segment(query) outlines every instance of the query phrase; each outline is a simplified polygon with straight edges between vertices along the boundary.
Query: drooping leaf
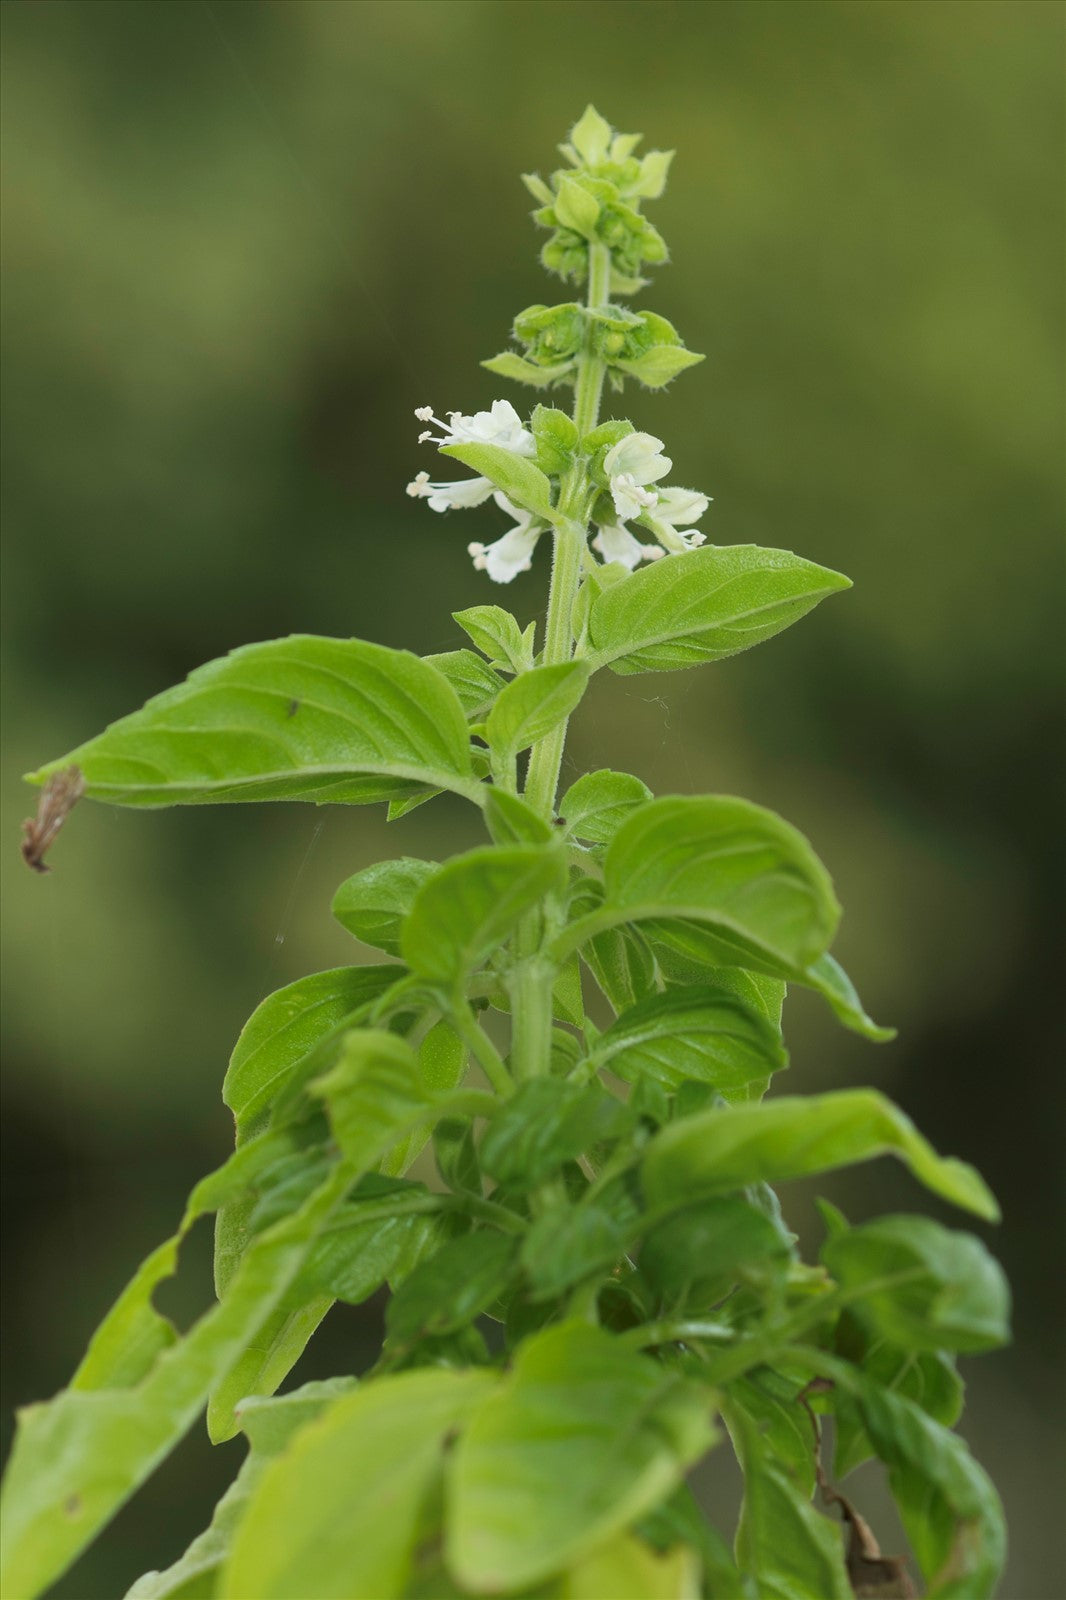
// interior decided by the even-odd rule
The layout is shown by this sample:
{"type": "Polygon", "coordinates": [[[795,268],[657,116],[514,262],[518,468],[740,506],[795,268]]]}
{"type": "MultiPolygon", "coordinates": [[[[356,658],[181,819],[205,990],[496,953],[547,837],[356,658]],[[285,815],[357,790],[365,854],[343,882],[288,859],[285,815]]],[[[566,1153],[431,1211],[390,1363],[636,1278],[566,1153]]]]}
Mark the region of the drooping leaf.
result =
{"type": "Polygon", "coordinates": [[[264,1471],[233,1543],[220,1588],[220,1600],[286,1600],[314,1595],[315,1600],[350,1600],[353,1595],[385,1600],[403,1593],[424,1511],[442,1472],[444,1440],[490,1392],[497,1380],[492,1372],[430,1369],[380,1378],[339,1399],[292,1441],[291,1447],[264,1471]]]}
{"type": "Polygon", "coordinates": [[[551,1077],[537,1077],[521,1085],[514,1096],[500,1106],[482,1139],[479,1152],[482,1169],[507,1189],[522,1191],[533,1187],[601,1140],[617,1137],[632,1121],[624,1105],[597,1083],[580,1084],[551,1077]]]}
{"type": "Polygon", "coordinates": [[[632,1084],[647,1078],[673,1093],[685,1079],[710,1083],[727,1101],[744,1100],[752,1084],[763,1086],[770,1075],[788,1065],[777,1029],[733,995],[708,987],[672,988],[627,1010],[597,1039],[590,1058],[632,1084]]]}
{"type": "Polygon", "coordinates": [[[592,669],[607,665],[620,674],[688,667],[729,656],[769,638],[803,616],[827,595],[851,587],[848,578],[784,551],[746,545],[702,548],[657,562],[604,592],[592,605],[589,621],[592,669]]]}
{"type": "Polygon", "coordinates": [[[886,1216],[828,1239],[822,1250],[822,1261],[850,1297],[852,1313],[877,1335],[909,1350],[974,1352],[996,1347],[1009,1339],[1010,1291],[1002,1270],[978,1237],[949,1229],[923,1216],[886,1216]]]}
{"type": "Polygon", "coordinates": [[[486,736],[495,755],[505,762],[538,741],[569,716],[581,699],[588,682],[589,672],[584,661],[573,661],[555,665],[536,667],[518,676],[500,692],[486,722],[486,736]]]}
{"type": "Polygon", "coordinates": [[[480,476],[487,477],[517,505],[525,508],[550,522],[554,515],[551,499],[551,480],[529,460],[501,446],[481,443],[463,443],[440,447],[440,454],[459,460],[480,476]]]}
{"type": "MultiPolygon", "coordinates": [[[[900,1394],[920,1407],[938,1422],[949,1428],[957,1422],[963,1407],[963,1383],[951,1359],[946,1353],[901,1349],[879,1339],[857,1356],[848,1355],[870,1381],[900,1394]]],[[[846,1387],[837,1384],[833,1404],[835,1424],[834,1475],[840,1479],[874,1453],[857,1401],[846,1387]]]]}
{"type": "Polygon", "coordinates": [[[214,1600],[221,1568],[267,1464],[283,1450],[294,1433],[319,1415],[326,1405],[350,1390],[355,1380],[340,1378],[307,1384],[283,1396],[269,1399],[253,1398],[240,1408],[240,1427],[250,1436],[251,1448],[235,1480],[219,1502],[208,1528],[191,1543],[179,1560],[164,1571],[149,1572],[135,1582],[124,1597],[128,1600],[214,1600]]]}
{"type": "Polygon", "coordinates": [[[729,1401],[722,1408],[744,1475],[744,1497],[736,1541],[737,1565],[755,1578],[759,1600],[852,1600],[853,1593],[845,1567],[843,1543],[839,1526],[813,1508],[808,1490],[791,1475],[742,1406],[729,1401]]]}
{"type": "Polygon", "coordinates": [[[403,929],[402,942],[404,957],[413,971],[428,979],[453,984],[478,968],[513,928],[523,914],[565,882],[565,856],[553,847],[487,847],[473,850],[446,863],[420,891],[403,929]]]}
{"type": "Polygon", "coordinates": [[[975,1169],[957,1159],[939,1157],[905,1114],[874,1090],[849,1090],[804,1097],[781,1097],[760,1104],[729,1106],[707,1111],[664,1128],[651,1141],[643,1159],[643,1183],[650,1207],[670,1208],[709,1194],[729,1191],[760,1180],[775,1183],[863,1161],[882,1154],[898,1155],[929,1190],[991,1222],[1000,1215],[994,1198],[975,1169]]]}
{"type": "Polygon", "coordinates": [[[536,1582],[591,1553],[668,1495],[687,1469],[714,1441],[707,1392],[645,1357],[623,1349],[611,1335],[586,1323],[566,1322],[534,1335],[521,1345],[511,1375],[477,1410],[456,1447],[447,1483],[446,1560],[455,1577],[474,1590],[517,1589],[536,1582]]]}
{"type": "Polygon", "coordinates": [[[437,864],[409,857],[374,864],[352,875],[336,891],[331,908],[334,916],[355,937],[391,955],[399,955],[401,925],[411,906],[418,891],[438,869],[437,864]]]}
{"type": "Polygon", "coordinates": [[[155,806],[253,800],[302,800],[357,803],[405,797],[425,786],[456,791],[480,803],[479,787],[473,777],[465,716],[452,687],[432,666],[408,653],[360,641],[294,635],[275,642],[246,646],[193,672],[185,683],[150,700],[143,709],[111,725],[104,733],[29,777],[41,783],[53,772],[75,763],[85,775],[89,796],[115,804],[155,806]]]}
{"type": "Polygon", "coordinates": [[[576,838],[596,844],[607,844],[630,813],[653,798],[651,791],[641,780],[631,775],[605,769],[583,775],[567,791],[560,802],[559,813],[566,823],[568,832],[576,838]]]}

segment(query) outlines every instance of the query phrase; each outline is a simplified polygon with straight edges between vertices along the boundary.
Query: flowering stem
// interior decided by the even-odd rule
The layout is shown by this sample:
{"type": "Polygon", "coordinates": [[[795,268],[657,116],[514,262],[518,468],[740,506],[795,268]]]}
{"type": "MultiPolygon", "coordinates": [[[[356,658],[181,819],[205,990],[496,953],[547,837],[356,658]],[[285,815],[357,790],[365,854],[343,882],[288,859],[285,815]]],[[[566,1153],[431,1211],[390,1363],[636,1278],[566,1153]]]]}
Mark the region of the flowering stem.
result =
{"type": "MultiPolygon", "coordinates": [[[[556,665],[570,661],[574,649],[572,618],[587,550],[587,473],[584,458],[578,455],[560,486],[559,508],[563,516],[555,530],[553,563],[542,665],[556,665]]],[[[516,938],[517,961],[511,979],[513,1015],[512,1071],[517,1082],[549,1071],[552,1022],[552,990],[556,968],[538,952],[545,932],[540,915],[533,913],[521,923],[516,938]]],[[[531,749],[523,798],[548,821],[553,815],[567,727],[565,719],[531,749]]],[[[573,417],[580,439],[596,426],[606,366],[604,359],[594,350],[590,326],[586,348],[578,358],[573,417]]],[[[588,309],[598,309],[607,303],[610,284],[610,252],[605,245],[589,244],[588,309]]]]}

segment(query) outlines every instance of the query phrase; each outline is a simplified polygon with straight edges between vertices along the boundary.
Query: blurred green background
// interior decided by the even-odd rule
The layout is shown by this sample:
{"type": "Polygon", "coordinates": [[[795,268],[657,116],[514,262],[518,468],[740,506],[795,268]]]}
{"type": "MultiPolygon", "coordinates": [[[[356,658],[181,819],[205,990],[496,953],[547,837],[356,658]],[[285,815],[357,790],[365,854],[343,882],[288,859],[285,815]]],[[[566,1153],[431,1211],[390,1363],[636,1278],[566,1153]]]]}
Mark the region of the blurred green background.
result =
{"type": "MultiPolygon", "coordinates": [[[[239,1025],[268,990],[314,969],[366,957],[328,916],[330,893],[347,873],[393,852],[439,856],[476,842],[461,802],[440,801],[387,830],[380,811],[271,806],[143,814],[81,806],[39,880],[17,862],[18,822],[35,803],[18,778],[231,646],[300,629],[437,651],[461,642],[448,612],[479,600],[512,602],[523,622],[544,609],[547,562],[503,592],[471,572],[465,542],[490,537],[496,511],[437,517],[402,491],[421,465],[414,406],[472,411],[511,389],[479,370],[523,305],[568,295],[541,274],[519,170],[551,169],[554,146],[590,98],[617,125],[679,152],[668,196],[650,209],[675,256],[638,303],[667,314],[708,361],[661,397],[633,392],[621,412],[667,440],[677,478],[715,496],[704,526],[712,542],[781,545],[850,573],[856,588],[772,644],[709,671],[598,682],[575,726],[570,767],[621,764],[661,791],[731,790],[778,809],[806,831],[834,872],[847,915],[838,948],[876,1017],[899,1024],[899,1042],[879,1050],[838,1029],[808,996],[791,1000],[792,1089],[874,1083],[896,1096],[939,1147],[979,1163],[1003,1201],[1006,1224],[991,1237],[1017,1289],[1014,1349],[970,1364],[967,1435],[1004,1490],[1014,1537],[1007,1596],[1032,1600],[1061,1593],[1061,1085],[1055,955],[1063,920],[1060,830],[1062,168],[1062,7],[1045,2],[597,3],[335,0],[9,0],[4,6],[4,310],[6,1053],[6,1407],[54,1392],[134,1263],[174,1225],[185,1191],[229,1146],[218,1086],[239,1025]]],[[[173,1559],[236,1464],[233,1446],[211,1453],[198,1431],[56,1592],[73,1600],[116,1595],[140,1570],[173,1559]]],[[[928,1203],[903,1173],[883,1162],[819,1186],[857,1216],[928,1203]]],[[[334,1315],[300,1376],[365,1361],[378,1309],[334,1315]]],[[[812,1238],[809,1192],[794,1189],[788,1214],[812,1238]]]]}

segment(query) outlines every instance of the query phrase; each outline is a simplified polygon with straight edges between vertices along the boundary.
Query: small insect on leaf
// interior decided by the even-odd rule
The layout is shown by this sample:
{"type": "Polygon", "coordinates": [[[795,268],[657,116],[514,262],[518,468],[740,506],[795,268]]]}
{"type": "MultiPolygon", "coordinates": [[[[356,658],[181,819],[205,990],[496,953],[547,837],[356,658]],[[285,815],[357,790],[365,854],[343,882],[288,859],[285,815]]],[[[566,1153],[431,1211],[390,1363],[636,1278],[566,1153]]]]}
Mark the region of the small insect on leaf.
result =
{"type": "Polygon", "coordinates": [[[50,776],[41,793],[35,818],[24,820],[22,825],[23,837],[21,851],[24,860],[29,867],[41,874],[51,870],[44,860],[44,855],[51,845],[71,810],[84,793],[86,786],[84,775],[79,767],[73,765],[50,776]]]}

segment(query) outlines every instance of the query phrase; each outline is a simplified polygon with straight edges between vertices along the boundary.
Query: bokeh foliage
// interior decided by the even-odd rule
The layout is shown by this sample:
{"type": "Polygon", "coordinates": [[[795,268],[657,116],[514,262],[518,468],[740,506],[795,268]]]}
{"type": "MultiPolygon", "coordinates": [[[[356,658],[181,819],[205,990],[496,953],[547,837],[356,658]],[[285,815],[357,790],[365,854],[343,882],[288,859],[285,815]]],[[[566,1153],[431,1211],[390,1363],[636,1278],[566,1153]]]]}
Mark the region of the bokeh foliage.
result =
{"type": "MultiPolygon", "coordinates": [[[[442,801],[387,831],[380,817],[281,807],[139,816],[83,806],[38,882],[15,861],[17,822],[34,804],[18,775],[233,645],[303,628],[435,651],[460,643],[449,610],[497,597],[464,555],[472,518],[431,516],[402,493],[417,466],[415,405],[474,410],[508,389],[474,364],[501,348],[514,307],[545,295],[525,195],[516,182],[588,101],[680,153],[659,217],[675,258],[653,300],[709,359],[665,400],[631,399],[633,421],[665,436],[679,476],[716,496],[704,525],[711,540],[782,545],[854,576],[855,593],[772,647],[691,679],[599,683],[575,730],[575,764],[624,763],[659,789],[740,791],[795,818],[833,867],[849,916],[840,947],[875,1014],[899,1024],[901,1041],[875,1054],[794,998],[794,1069],[807,1089],[870,1082],[891,1091],[931,1136],[979,1164],[1005,1204],[1001,1253],[1018,1290],[1017,1347],[982,1366],[967,1430],[1005,1492],[1016,1545],[1008,1593],[1050,1592],[1056,1334],[1054,1172],[1061,1097],[1053,965],[1061,921],[1056,714],[1061,646],[1062,10],[1026,0],[599,4],[557,0],[266,0],[11,0],[4,6],[6,670],[8,1263],[6,1405],[55,1390],[134,1259],[171,1227],[186,1187],[230,1142],[217,1090],[238,1027],[267,989],[350,955],[326,907],[339,878],[395,850],[435,857],[475,842],[463,814],[442,801]]],[[[193,1442],[60,1592],[109,1595],[196,1524],[207,1448],[193,1442]]],[[[860,1203],[873,1212],[907,1200],[907,1180],[887,1171],[860,1203]]],[[[544,562],[507,596],[525,618],[544,606],[544,562]]],[[[348,1348],[369,1334],[356,1316],[334,1335],[348,1348]]],[[[823,1186],[856,1210],[846,1181],[823,1186]]]]}

